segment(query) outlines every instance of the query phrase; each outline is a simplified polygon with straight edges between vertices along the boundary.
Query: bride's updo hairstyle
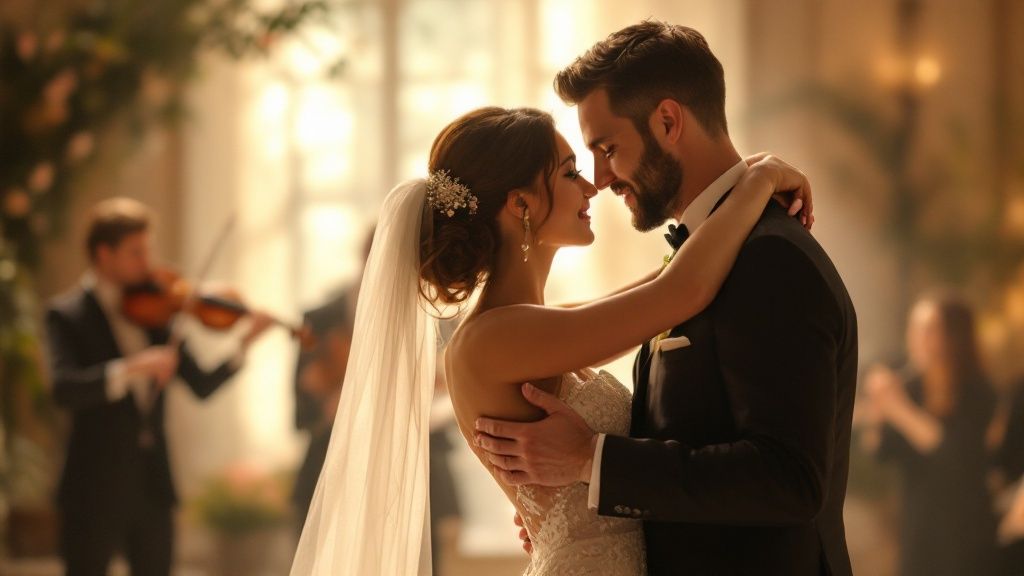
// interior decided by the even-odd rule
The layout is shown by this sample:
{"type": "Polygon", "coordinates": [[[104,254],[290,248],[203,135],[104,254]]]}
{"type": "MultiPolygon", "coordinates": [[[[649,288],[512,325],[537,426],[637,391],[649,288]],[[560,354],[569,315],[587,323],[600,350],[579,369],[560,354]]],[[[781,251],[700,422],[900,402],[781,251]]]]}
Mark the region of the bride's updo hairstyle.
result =
{"type": "Polygon", "coordinates": [[[429,201],[425,203],[420,248],[420,275],[425,283],[422,295],[435,304],[459,304],[467,300],[493,269],[502,241],[497,219],[511,191],[518,189],[533,190],[539,179],[546,195],[546,204],[551,205],[550,179],[558,163],[554,121],[549,114],[530,108],[507,109],[496,107],[486,107],[469,112],[446,126],[433,142],[429,162],[429,174],[434,175],[443,173],[467,188],[477,201],[472,211],[467,205],[450,212],[440,209],[429,201]]]}

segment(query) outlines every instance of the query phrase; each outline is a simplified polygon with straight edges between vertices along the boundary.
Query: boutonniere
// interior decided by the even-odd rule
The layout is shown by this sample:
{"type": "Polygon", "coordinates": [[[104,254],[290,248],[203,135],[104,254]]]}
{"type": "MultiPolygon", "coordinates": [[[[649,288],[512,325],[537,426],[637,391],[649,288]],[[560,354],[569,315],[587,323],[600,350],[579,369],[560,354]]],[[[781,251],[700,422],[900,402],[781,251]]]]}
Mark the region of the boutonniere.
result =
{"type": "MultiPolygon", "coordinates": [[[[674,257],[678,250],[674,250],[671,254],[666,254],[663,258],[663,265],[662,269],[668,266],[674,257]]],[[[654,342],[656,344],[661,340],[668,337],[670,330],[666,330],[668,331],[663,332],[655,337],[654,342]]]]}

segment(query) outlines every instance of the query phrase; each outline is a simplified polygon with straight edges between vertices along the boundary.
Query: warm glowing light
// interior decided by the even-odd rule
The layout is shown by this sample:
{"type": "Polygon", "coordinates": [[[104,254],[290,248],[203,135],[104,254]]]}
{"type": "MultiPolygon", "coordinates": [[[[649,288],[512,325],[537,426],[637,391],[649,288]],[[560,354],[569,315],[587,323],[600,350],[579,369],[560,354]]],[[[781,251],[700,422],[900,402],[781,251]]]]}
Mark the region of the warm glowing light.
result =
{"type": "Polygon", "coordinates": [[[942,71],[941,66],[935,58],[928,56],[922,56],[916,62],[914,68],[914,78],[917,84],[923,87],[928,88],[932,87],[941,79],[942,71]]]}
{"type": "Polygon", "coordinates": [[[297,113],[294,138],[301,149],[312,151],[320,150],[326,147],[345,146],[350,143],[354,124],[354,112],[345,100],[334,90],[324,87],[311,87],[303,91],[297,113]]]}
{"type": "Polygon", "coordinates": [[[1004,319],[999,315],[993,314],[989,314],[982,317],[979,322],[979,334],[980,340],[985,350],[998,350],[1003,348],[1007,343],[1009,336],[1009,328],[1004,319]]]}
{"type": "Polygon", "coordinates": [[[1024,286],[1019,285],[1012,286],[1007,290],[1004,301],[1006,317],[1011,324],[1016,327],[1024,327],[1024,286]]]}
{"type": "Polygon", "coordinates": [[[1024,195],[1018,194],[1014,194],[1010,199],[1006,208],[1004,224],[1007,232],[1016,237],[1024,237],[1024,195]]]}
{"type": "Polygon", "coordinates": [[[941,80],[943,71],[940,63],[932,56],[925,55],[912,60],[897,56],[889,56],[881,58],[876,68],[876,74],[881,84],[890,88],[897,88],[913,86],[925,89],[933,87],[941,80]]]}
{"type": "Polygon", "coordinates": [[[462,114],[479,107],[487,105],[487,93],[484,87],[471,83],[462,83],[453,86],[447,96],[449,102],[448,106],[458,115],[462,114]]]}

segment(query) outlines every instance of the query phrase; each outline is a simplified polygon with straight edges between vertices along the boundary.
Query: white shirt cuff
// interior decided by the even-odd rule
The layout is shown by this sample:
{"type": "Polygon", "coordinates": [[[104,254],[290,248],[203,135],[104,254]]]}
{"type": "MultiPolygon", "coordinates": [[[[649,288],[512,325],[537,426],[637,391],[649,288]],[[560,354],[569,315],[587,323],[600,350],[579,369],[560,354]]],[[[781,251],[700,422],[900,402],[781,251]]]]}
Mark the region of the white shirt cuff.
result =
{"type": "Polygon", "coordinates": [[[603,448],[606,436],[605,434],[598,434],[595,451],[592,462],[591,475],[588,494],[588,508],[594,510],[599,509],[600,491],[600,477],[603,448]]]}
{"type": "Polygon", "coordinates": [[[107,362],[105,369],[105,388],[107,400],[111,402],[119,401],[127,395],[132,379],[127,375],[125,363],[123,359],[107,362]]]}

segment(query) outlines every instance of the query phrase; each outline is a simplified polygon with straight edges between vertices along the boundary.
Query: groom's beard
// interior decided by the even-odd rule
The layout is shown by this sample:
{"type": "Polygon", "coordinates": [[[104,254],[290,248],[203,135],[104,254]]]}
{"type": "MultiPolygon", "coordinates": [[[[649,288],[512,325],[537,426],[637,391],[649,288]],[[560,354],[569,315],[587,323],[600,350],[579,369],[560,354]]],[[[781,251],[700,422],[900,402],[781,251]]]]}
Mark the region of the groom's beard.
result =
{"type": "Polygon", "coordinates": [[[645,137],[645,149],[638,167],[633,176],[636,187],[633,191],[637,205],[633,211],[633,227],[639,231],[646,232],[655,229],[665,223],[674,213],[683,179],[683,168],[677,159],[662,149],[652,137],[645,137]]]}

